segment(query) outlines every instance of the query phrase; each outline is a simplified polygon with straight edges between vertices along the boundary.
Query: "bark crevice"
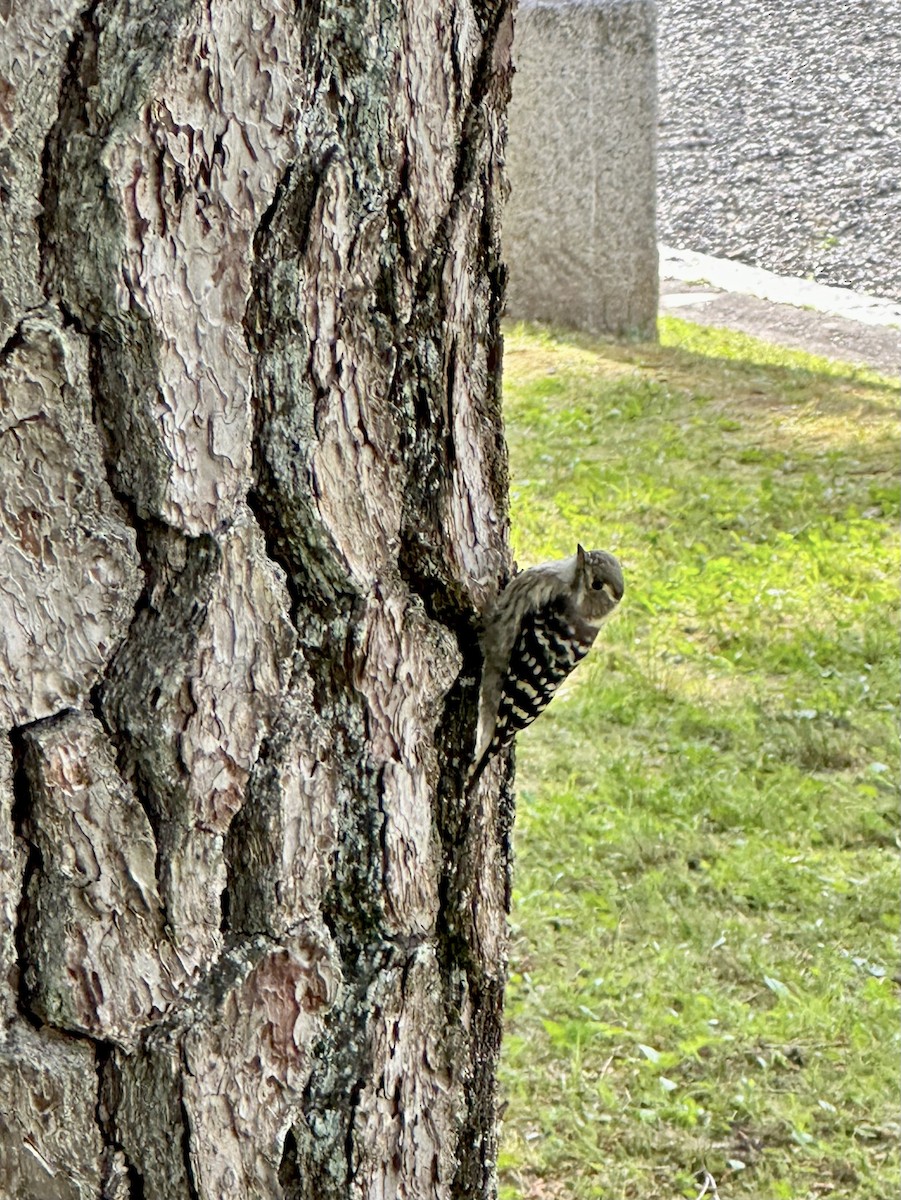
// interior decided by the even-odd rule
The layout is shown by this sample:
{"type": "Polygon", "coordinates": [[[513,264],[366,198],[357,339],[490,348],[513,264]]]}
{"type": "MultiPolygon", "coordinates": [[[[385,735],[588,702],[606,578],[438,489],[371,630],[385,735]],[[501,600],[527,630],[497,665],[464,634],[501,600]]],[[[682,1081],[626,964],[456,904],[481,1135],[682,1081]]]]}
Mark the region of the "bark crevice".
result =
{"type": "Polygon", "coordinates": [[[30,906],[29,893],[32,879],[42,869],[43,863],[39,848],[30,836],[30,819],[31,801],[30,786],[24,763],[25,753],[24,729],[13,729],[9,734],[12,753],[12,805],[10,813],[14,837],[26,850],[14,931],[14,939],[18,961],[16,999],[18,1014],[37,1030],[42,1028],[44,1021],[32,1008],[33,980],[29,979],[30,950],[26,937],[30,906]]]}
{"type": "Polygon", "coordinates": [[[103,1144],[103,1157],[102,1200],[122,1195],[120,1181],[124,1180],[128,1193],[128,1200],[145,1200],[144,1179],[137,1167],[130,1159],[116,1132],[113,1114],[110,1108],[109,1084],[106,1078],[112,1067],[114,1056],[114,1046],[101,1040],[94,1040],[97,1082],[97,1098],[94,1114],[103,1144]]]}

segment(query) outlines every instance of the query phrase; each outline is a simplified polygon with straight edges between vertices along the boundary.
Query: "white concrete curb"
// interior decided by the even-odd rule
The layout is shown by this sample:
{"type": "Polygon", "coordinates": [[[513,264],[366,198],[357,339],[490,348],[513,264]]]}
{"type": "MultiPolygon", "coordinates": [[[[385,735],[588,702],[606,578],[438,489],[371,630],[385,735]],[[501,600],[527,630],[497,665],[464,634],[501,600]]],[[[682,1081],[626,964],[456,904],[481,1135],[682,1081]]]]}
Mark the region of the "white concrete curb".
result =
{"type": "Polygon", "coordinates": [[[771,302],[812,309],[869,325],[901,327],[901,304],[878,297],[843,288],[828,286],[801,279],[782,276],[737,262],[687,250],[681,250],[659,244],[660,278],[691,282],[705,282],[717,289],[756,297],[771,302]]]}

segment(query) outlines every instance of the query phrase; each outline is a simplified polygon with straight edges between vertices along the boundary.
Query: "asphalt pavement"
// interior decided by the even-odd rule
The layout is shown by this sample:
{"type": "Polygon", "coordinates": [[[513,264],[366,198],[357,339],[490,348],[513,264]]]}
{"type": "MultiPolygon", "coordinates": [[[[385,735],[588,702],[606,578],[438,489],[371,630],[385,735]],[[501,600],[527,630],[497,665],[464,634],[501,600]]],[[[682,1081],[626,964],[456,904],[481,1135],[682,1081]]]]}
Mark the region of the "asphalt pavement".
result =
{"type": "Polygon", "coordinates": [[[660,311],[702,324],[740,330],[776,344],[874,369],[901,382],[901,304],[871,295],[777,274],[730,260],[660,245],[660,311]]]}

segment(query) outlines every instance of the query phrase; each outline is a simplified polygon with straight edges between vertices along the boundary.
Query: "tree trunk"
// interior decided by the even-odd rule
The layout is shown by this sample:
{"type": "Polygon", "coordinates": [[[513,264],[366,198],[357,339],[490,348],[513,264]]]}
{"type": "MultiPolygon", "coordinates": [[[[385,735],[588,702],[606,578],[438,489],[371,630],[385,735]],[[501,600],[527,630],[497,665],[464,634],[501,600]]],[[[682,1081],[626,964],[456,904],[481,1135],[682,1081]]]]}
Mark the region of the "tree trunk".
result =
{"type": "Polygon", "coordinates": [[[511,33],[509,0],[343,0],[0,0],[0,710],[10,731],[0,764],[0,1195],[23,1200],[490,1196],[494,1190],[494,1084],[503,991],[511,802],[504,769],[492,770],[471,796],[464,785],[477,719],[479,615],[507,574],[505,453],[500,422],[500,174],[511,33]]]}

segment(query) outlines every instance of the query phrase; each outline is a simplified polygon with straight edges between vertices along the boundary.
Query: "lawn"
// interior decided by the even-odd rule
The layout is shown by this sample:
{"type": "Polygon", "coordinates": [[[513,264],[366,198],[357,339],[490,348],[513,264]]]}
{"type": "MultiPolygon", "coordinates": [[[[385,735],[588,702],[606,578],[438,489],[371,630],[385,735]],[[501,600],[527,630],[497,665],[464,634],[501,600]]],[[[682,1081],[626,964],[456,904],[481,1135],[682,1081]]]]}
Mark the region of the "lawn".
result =
{"type": "Polygon", "coordinates": [[[507,1030],[502,1059],[503,1132],[500,1159],[501,1200],[707,1197],[800,1200],[830,1196],[894,1200],[898,1193],[898,828],[899,516],[897,386],[877,375],[669,318],[661,322],[661,345],[618,345],[521,326],[506,331],[505,404],[510,453],[514,552],[521,567],[574,552],[577,543],[618,553],[626,576],[626,597],[583,662],[539,721],[518,738],[516,852],[507,1030]]]}

